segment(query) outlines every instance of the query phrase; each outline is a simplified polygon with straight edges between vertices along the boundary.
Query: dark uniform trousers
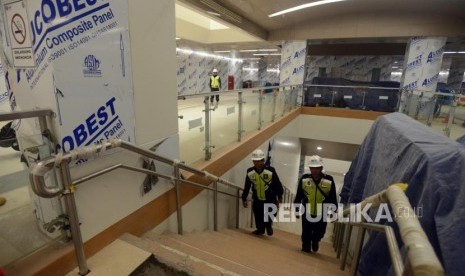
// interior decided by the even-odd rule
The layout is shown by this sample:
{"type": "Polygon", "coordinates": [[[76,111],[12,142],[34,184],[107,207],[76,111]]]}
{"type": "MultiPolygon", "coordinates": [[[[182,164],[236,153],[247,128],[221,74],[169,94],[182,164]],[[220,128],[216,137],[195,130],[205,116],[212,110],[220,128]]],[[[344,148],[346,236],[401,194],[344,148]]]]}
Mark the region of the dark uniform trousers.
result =
{"type": "MultiPolygon", "coordinates": [[[[310,250],[311,243],[316,242],[318,242],[324,237],[326,230],[327,223],[323,221],[322,217],[318,222],[312,222],[308,221],[306,217],[306,213],[305,212],[302,216],[302,233],[301,237],[302,243],[302,248],[308,250],[310,250]]],[[[316,216],[312,216],[313,219],[316,216]]]]}
{"type": "Polygon", "coordinates": [[[268,202],[255,199],[254,201],[253,199],[252,207],[254,215],[256,227],[259,232],[263,232],[264,233],[266,227],[271,227],[272,225],[272,218],[267,217],[269,221],[265,222],[264,210],[265,212],[265,203],[270,203],[268,202]]]}

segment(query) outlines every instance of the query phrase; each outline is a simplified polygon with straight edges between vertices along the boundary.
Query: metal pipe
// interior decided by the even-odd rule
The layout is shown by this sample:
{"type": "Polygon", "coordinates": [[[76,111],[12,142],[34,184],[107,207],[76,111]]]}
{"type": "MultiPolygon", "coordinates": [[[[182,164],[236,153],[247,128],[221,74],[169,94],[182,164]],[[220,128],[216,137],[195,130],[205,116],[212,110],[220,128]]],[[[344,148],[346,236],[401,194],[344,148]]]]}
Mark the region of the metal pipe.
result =
{"type": "Polygon", "coordinates": [[[359,230],[356,241],[355,246],[355,251],[350,273],[354,276],[357,275],[358,266],[360,258],[361,248],[362,248],[366,230],[365,228],[361,227],[359,230]]]}
{"type": "Polygon", "coordinates": [[[340,257],[343,245],[343,240],[346,229],[346,225],[345,224],[341,224],[341,229],[338,238],[337,256],[337,259],[341,258],[340,257]]]}
{"type": "Polygon", "coordinates": [[[87,264],[83,246],[76,206],[74,195],[74,187],[71,182],[71,178],[68,164],[64,162],[60,164],[60,174],[62,182],[64,189],[64,197],[67,214],[70,225],[70,229],[74,246],[75,252],[77,258],[79,270],[79,275],[86,275],[89,271],[87,264]]]}
{"type": "Polygon", "coordinates": [[[29,111],[16,111],[5,113],[0,113],[0,121],[9,121],[18,119],[22,119],[39,117],[52,116],[53,112],[50,110],[33,110],[29,111]]]}
{"type": "Polygon", "coordinates": [[[363,89],[371,89],[388,90],[398,90],[398,88],[381,87],[377,87],[359,86],[351,86],[333,85],[322,85],[310,84],[306,84],[308,85],[304,85],[304,87],[327,87],[340,88],[344,88],[363,89]]]}
{"type": "Polygon", "coordinates": [[[454,98],[454,101],[452,105],[449,110],[449,116],[447,124],[444,130],[446,136],[449,137],[450,137],[450,131],[453,121],[454,121],[455,113],[456,108],[457,104],[456,100],[454,98]]]}
{"type": "Polygon", "coordinates": [[[180,193],[181,193],[180,183],[179,178],[180,180],[180,173],[179,169],[177,165],[174,165],[174,174],[175,180],[176,198],[177,218],[178,232],[179,236],[183,234],[182,215],[182,210],[181,197],[180,193]]]}
{"type": "Polygon", "coordinates": [[[348,231],[345,233],[343,247],[342,259],[341,262],[340,269],[343,270],[345,269],[346,262],[349,248],[352,231],[353,226],[349,224],[348,227],[348,231]]]}
{"type": "Polygon", "coordinates": [[[240,223],[240,216],[239,218],[240,212],[240,189],[237,189],[236,192],[236,229],[239,229],[240,223]]]}
{"type": "Polygon", "coordinates": [[[263,100],[263,96],[261,93],[259,96],[259,106],[258,123],[258,130],[261,130],[263,121],[262,120],[262,112],[263,100]]]}
{"type": "Polygon", "coordinates": [[[218,184],[216,180],[213,184],[214,186],[214,231],[218,231],[218,184]]]}
{"type": "Polygon", "coordinates": [[[100,171],[93,173],[84,177],[79,178],[73,181],[73,184],[76,186],[99,176],[107,173],[120,168],[132,171],[148,174],[153,176],[157,176],[168,180],[173,180],[173,178],[174,177],[154,172],[150,170],[133,167],[121,164],[117,164],[109,167],[100,171]]]}
{"type": "Polygon", "coordinates": [[[388,226],[385,227],[385,232],[388,246],[393,268],[395,272],[396,275],[399,276],[403,275],[404,269],[403,261],[400,253],[396,238],[394,232],[392,228],[388,226]]]}
{"type": "Polygon", "coordinates": [[[427,119],[427,126],[431,126],[432,124],[433,119],[434,115],[435,108],[437,100],[437,99],[436,95],[433,95],[432,99],[431,97],[431,102],[427,119]]]}
{"type": "Polygon", "coordinates": [[[207,161],[211,159],[211,133],[210,116],[211,112],[210,107],[210,102],[208,98],[206,98],[205,101],[204,111],[205,115],[205,130],[204,128],[205,134],[205,149],[204,147],[205,153],[205,160],[207,160],[207,161]]]}
{"type": "Polygon", "coordinates": [[[238,141],[239,143],[242,139],[243,129],[243,98],[242,91],[238,93],[238,133],[238,141]]]}

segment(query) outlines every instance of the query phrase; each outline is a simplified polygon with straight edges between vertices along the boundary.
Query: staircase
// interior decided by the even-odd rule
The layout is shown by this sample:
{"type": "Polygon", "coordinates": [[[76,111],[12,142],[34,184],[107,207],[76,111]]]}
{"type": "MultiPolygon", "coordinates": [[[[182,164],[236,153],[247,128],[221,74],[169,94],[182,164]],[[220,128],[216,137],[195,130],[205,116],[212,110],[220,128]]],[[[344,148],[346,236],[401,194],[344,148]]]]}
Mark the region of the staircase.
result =
{"type": "Polygon", "coordinates": [[[169,233],[161,235],[149,232],[140,238],[129,234],[123,235],[120,239],[154,255],[130,275],[348,275],[348,272],[339,271],[339,260],[336,259],[334,250],[330,244],[325,242],[320,243],[320,249],[318,253],[305,253],[300,251],[300,236],[277,230],[272,237],[266,236],[256,236],[251,234],[251,230],[235,230],[225,229],[218,232],[210,231],[180,235],[169,233]]]}

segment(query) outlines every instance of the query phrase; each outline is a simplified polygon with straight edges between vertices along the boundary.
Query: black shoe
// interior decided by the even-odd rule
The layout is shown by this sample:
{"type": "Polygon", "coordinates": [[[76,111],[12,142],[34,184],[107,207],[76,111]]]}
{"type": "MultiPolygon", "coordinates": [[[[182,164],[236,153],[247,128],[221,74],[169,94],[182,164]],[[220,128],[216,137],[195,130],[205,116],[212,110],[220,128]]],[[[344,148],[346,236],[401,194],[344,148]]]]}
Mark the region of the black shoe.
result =
{"type": "Polygon", "coordinates": [[[273,231],[272,226],[268,226],[267,228],[266,226],[266,231],[268,236],[272,236],[273,235],[273,231]]]}
{"type": "Polygon", "coordinates": [[[258,230],[253,231],[252,234],[257,235],[263,235],[264,233],[264,231],[261,231],[257,229],[258,230]]]}
{"type": "Polygon", "coordinates": [[[302,248],[301,250],[302,252],[311,253],[311,252],[310,248],[302,248]]]}
{"type": "Polygon", "coordinates": [[[312,242],[312,243],[311,247],[313,252],[317,252],[319,249],[319,242],[312,242]]]}

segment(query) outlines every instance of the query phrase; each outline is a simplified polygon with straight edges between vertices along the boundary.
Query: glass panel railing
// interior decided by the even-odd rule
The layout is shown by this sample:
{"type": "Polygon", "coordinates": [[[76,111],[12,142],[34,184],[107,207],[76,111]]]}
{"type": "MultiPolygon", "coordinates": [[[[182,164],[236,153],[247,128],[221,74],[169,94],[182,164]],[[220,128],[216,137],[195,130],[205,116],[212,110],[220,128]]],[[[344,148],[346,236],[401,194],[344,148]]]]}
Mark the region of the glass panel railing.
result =
{"type": "MultiPolygon", "coordinates": [[[[59,199],[48,199],[40,198],[33,193],[30,187],[29,176],[30,166],[36,162],[50,156],[53,148],[50,137],[46,135],[37,134],[17,137],[20,147],[8,146],[7,141],[3,140],[0,150],[1,165],[0,170],[0,196],[6,198],[6,203],[0,207],[0,268],[27,255],[57,239],[67,238],[64,229],[65,223],[63,217],[64,211],[59,199]]],[[[55,173],[50,173],[46,180],[48,186],[56,186],[57,180],[55,173]]]]}
{"type": "Polygon", "coordinates": [[[298,92],[302,89],[302,86],[294,86],[293,88],[275,87],[257,88],[219,92],[220,98],[218,106],[210,103],[208,108],[203,101],[206,96],[210,97],[210,93],[184,95],[179,97],[178,104],[180,147],[180,158],[188,164],[202,159],[209,160],[212,153],[226,146],[242,140],[245,135],[263,128],[297,107],[298,92]],[[268,93],[263,92],[270,89],[272,91],[268,93]],[[191,145],[202,145],[196,147],[191,145]]]}
{"type": "Polygon", "coordinates": [[[219,104],[215,109],[211,111],[211,131],[212,153],[220,149],[237,141],[238,139],[238,123],[239,117],[238,102],[238,98],[237,93],[231,92],[224,92],[220,94],[220,100],[219,104]]]}
{"type": "Polygon", "coordinates": [[[465,96],[459,95],[446,95],[443,93],[435,93],[434,97],[427,101],[424,108],[427,115],[425,120],[418,111],[416,119],[424,123],[454,140],[464,135],[465,135],[465,105],[462,103],[465,96]]]}
{"type": "Polygon", "coordinates": [[[276,93],[275,89],[266,89],[263,91],[270,91],[267,93],[263,93],[262,96],[263,97],[262,102],[262,127],[264,127],[268,125],[273,121],[274,121],[276,112],[276,93]]]}
{"type": "Polygon", "coordinates": [[[259,95],[258,91],[247,90],[243,92],[243,102],[244,100],[243,109],[243,135],[246,135],[252,132],[257,130],[259,126],[259,95]]]}
{"type": "Polygon", "coordinates": [[[204,159],[205,155],[205,133],[206,129],[205,124],[205,105],[203,101],[204,97],[197,97],[183,100],[178,100],[178,122],[180,146],[180,159],[189,164],[190,164],[196,161],[204,159]]]}

